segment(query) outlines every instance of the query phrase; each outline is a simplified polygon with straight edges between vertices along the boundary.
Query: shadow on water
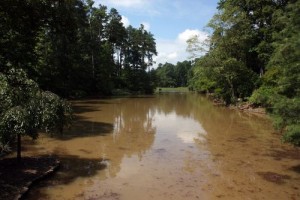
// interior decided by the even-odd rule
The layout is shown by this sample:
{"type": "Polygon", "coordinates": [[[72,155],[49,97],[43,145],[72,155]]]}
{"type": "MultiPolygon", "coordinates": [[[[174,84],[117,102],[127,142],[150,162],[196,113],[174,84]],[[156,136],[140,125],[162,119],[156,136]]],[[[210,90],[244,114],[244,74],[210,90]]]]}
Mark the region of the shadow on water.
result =
{"type": "Polygon", "coordinates": [[[91,177],[95,175],[96,175],[97,171],[105,169],[109,160],[107,159],[104,160],[100,158],[99,159],[95,159],[83,158],[77,156],[71,155],[65,155],[63,156],[59,156],[59,160],[61,161],[61,164],[59,172],[50,180],[49,181],[47,185],[49,186],[53,186],[65,184],[68,184],[72,182],[77,178],[82,177],[91,177]]]}
{"type": "Polygon", "coordinates": [[[100,109],[96,109],[95,106],[89,105],[75,105],[77,106],[73,106],[74,111],[76,114],[80,114],[88,112],[92,112],[101,111],[100,109]]]}
{"type": "Polygon", "coordinates": [[[104,136],[110,134],[113,130],[113,124],[109,123],[102,122],[98,122],[87,120],[84,117],[76,116],[71,128],[67,129],[64,130],[63,134],[55,134],[51,136],[57,139],[64,140],[68,140],[76,138],[86,137],[99,136],[104,136]]]}
{"type": "Polygon", "coordinates": [[[290,168],[289,169],[295,172],[300,173],[300,164],[295,166],[294,166],[290,168]]]}
{"type": "Polygon", "coordinates": [[[300,153],[299,149],[295,149],[297,148],[293,149],[279,149],[271,150],[271,153],[267,156],[270,156],[274,158],[275,160],[279,160],[286,159],[296,160],[300,159],[300,153]]]}
{"type": "Polygon", "coordinates": [[[133,96],[129,96],[126,98],[131,99],[153,99],[156,97],[153,95],[131,95],[133,96]]]}
{"type": "Polygon", "coordinates": [[[76,100],[72,101],[72,107],[74,111],[74,113],[79,114],[90,112],[95,112],[100,111],[102,110],[98,108],[102,105],[103,105],[111,104],[111,102],[100,100],[94,99],[90,100],[86,99],[87,100],[76,100]]]}
{"type": "MultiPolygon", "coordinates": [[[[104,160],[100,158],[98,159],[94,159],[82,158],[77,156],[71,155],[66,155],[62,156],[57,156],[61,162],[61,164],[58,172],[54,174],[51,178],[42,181],[37,184],[35,188],[42,188],[46,186],[48,187],[54,187],[58,185],[63,185],[70,184],[78,178],[85,178],[92,177],[96,175],[98,171],[106,169],[108,161],[110,160],[106,159],[104,160]]],[[[28,193],[27,197],[34,197],[34,199],[47,199],[47,195],[39,190],[33,190],[28,193]]]]}
{"type": "Polygon", "coordinates": [[[50,136],[56,138],[54,139],[65,140],[69,140],[75,138],[85,137],[100,136],[104,136],[111,133],[113,130],[113,124],[109,123],[101,122],[97,121],[93,121],[84,116],[87,113],[100,112],[99,106],[102,104],[109,104],[111,103],[105,101],[99,100],[85,100],[81,101],[73,101],[73,107],[75,115],[74,114],[74,119],[72,123],[70,128],[65,128],[64,132],[61,134],[54,134],[50,136]]]}
{"type": "MultiPolygon", "coordinates": [[[[103,104],[111,104],[110,102],[97,99],[87,99],[83,100],[75,100],[71,102],[75,103],[80,102],[80,104],[90,104],[95,105],[96,103],[96,105],[100,104],[98,105],[103,104]]],[[[112,98],[106,98],[109,100],[112,98]]]]}

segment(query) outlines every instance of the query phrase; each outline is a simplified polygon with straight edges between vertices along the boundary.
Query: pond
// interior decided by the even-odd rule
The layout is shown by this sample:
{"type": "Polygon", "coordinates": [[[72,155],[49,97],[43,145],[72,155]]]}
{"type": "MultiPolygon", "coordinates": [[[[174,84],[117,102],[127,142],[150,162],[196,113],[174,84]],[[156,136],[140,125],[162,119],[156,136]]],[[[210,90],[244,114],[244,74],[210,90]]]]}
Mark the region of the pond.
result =
{"type": "Polygon", "coordinates": [[[215,106],[203,96],[197,94],[183,93],[172,93],[150,96],[144,96],[127,98],[97,99],[74,101],[76,120],[70,129],[66,130],[63,136],[51,136],[43,135],[36,141],[24,140],[24,155],[38,156],[51,154],[59,157],[61,161],[61,166],[58,172],[32,189],[26,199],[97,199],[130,200],[141,199],[145,200],[213,199],[300,199],[300,155],[298,150],[280,141],[280,135],[273,130],[270,120],[266,117],[251,115],[227,108],[215,106]]]}

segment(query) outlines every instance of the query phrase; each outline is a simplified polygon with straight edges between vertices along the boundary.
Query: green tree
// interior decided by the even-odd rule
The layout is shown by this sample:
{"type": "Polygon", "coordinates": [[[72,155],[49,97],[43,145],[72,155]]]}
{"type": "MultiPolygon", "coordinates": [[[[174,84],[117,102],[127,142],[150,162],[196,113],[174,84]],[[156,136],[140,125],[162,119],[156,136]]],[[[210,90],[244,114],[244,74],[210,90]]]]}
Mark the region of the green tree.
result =
{"type": "MultiPolygon", "coordinates": [[[[114,76],[117,77],[115,81],[119,82],[121,78],[122,74],[122,66],[124,58],[124,50],[126,43],[126,30],[122,22],[121,23],[122,18],[121,16],[116,9],[111,9],[108,15],[109,22],[107,26],[106,30],[108,37],[109,42],[112,44],[113,52],[114,53],[110,56],[114,59],[115,67],[114,72],[114,76]]],[[[120,87],[120,85],[117,86],[120,87]]]]}
{"type": "Polygon", "coordinates": [[[259,104],[264,106],[274,119],[274,123],[277,128],[283,132],[283,140],[300,147],[300,120],[299,116],[300,110],[300,41],[300,21],[298,16],[300,11],[300,1],[296,1],[293,3],[288,4],[285,10],[279,10],[274,14],[275,18],[274,21],[281,25],[281,30],[273,35],[275,41],[273,44],[275,50],[274,51],[267,66],[267,71],[263,78],[263,85],[257,90],[253,94],[250,100],[254,103],[259,104]]]}
{"type": "Polygon", "coordinates": [[[11,66],[24,69],[30,78],[37,82],[41,89],[48,90],[65,97],[78,97],[86,95],[95,95],[99,94],[110,95],[115,87],[133,90],[143,90],[151,84],[150,75],[150,67],[153,63],[153,57],[156,53],[155,41],[153,35],[142,26],[137,29],[132,27],[126,30],[121,21],[121,16],[114,7],[108,12],[106,6],[102,5],[95,7],[92,0],[83,1],[79,0],[55,0],[51,1],[37,0],[25,0],[21,2],[14,0],[4,0],[0,6],[0,47],[0,71],[3,72],[9,70],[11,66]]]}
{"type": "Polygon", "coordinates": [[[73,96],[74,91],[79,90],[81,86],[79,83],[84,84],[85,88],[89,88],[90,76],[87,63],[86,58],[86,49],[81,42],[86,42],[87,28],[87,20],[85,14],[84,6],[82,2],[78,0],[66,1],[57,1],[48,2],[45,16],[41,19],[45,22],[41,25],[36,38],[36,45],[34,51],[38,62],[35,66],[35,70],[37,75],[37,81],[42,89],[50,90],[62,96],[73,96]]]}
{"type": "Polygon", "coordinates": [[[130,90],[137,92],[152,92],[148,90],[152,90],[154,88],[148,88],[150,83],[151,83],[150,78],[150,72],[149,68],[153,63],[153,56],[157,55],[155,39],[151,33],[145,30],[142,24],[139,29],[134,28],[131,26],[127,27],[126,45],[124,53],[124,70],[123,78],[124,82],[130,90]]]}
{"type": "Polygon", "coordinates": [[[156,70],[156,74],[158,78],[158,86],[161,87],[175,87],[176,85],[175,70],[175,66],[173,64],[169,63],[164,63],[166,64],[160,64],[156,70]]]}
{"type": "MultiPolygon", "coordinates": [[[[220,0],[218,7],[219,12],[213,17],[208,26],[212,31],[209,41],[209,51],[200,62],[195,64],[194,76],[199,76],[200,80],[196,77],[192,77],[189,82],[190,86],[204,90],[215,90],[215,94],[224,100],[229,104],[235,102],[237,98],[241,98],[245,99],[250,96],[253,90],[260,86],[261,81],[260,77],[266,72],[266,66],[275,48],[271,44],[274,40],[272,34],[279,29],[278,25],[273,21],[274,15],[272,14],[284,9],[287,1],[274,1],[270,0],[256,1],[252,1],[244,0],[240,1],[234,0],[220,0]]],[[[201,49],[197,41],[192,38],[189,42],[190,50],[194,50],[201,49]]]]}
{"type": "Polygon", "coordinates": [[[35,56],[33,52],[35,41],[36,34],[40,26],[43,22],[41,20],[45,11],[45,6],[44,2],[38,3],[37,4],[32,1],[28,0],[21,1],[11,0],[2,0],[0,6],[0,71],[7,70],[7,64],[10,64],[18,68],[22,68],[28,72],[32,73],[32,68],[35,63],[35,56]]]}
{"type": "Polygon", "coordinates": [[[158,87],[187,87],[188,77],[192,69],[192,65],[190,61],[182,61],[184,62],[179,62],[178,61],[176,65],[170,64],[172,63],[159,64],[157,69],[155,70],[156,78],[156,83],[158,87]]]}
{"type": "Polygon", "coordinates": [[[207,39],[203,42],[201,42],[199,36],[195,35],[193,35],[193,36],[189,38],[186,42],[187,42],[187,46],[186,51],[190,54],[189,59],[194,60],[197,58],[201,57],[203,54],[207,53],[207,52],[209,48],[209,39],[207,39]]]}
{"type": "Polygon", "coordinates": [[[179,87],[185,87],[187,86],[188,78],[190,71],[192,67],[192,65],[190,61],[184,61],[182,62],[177,62],[177,64],[175,66],[174,73],[175,71],[176,86],[179,87]]]}
{"type": "Polygon", "coordinates": [[[3,144],[11,143],[15,139],[17,139],[17,157],[19,161],[21,158],[21,136],[27,135],[35,139],[38,137],[38,131],[43,130],[47,132],[63,132],[63,126],[70,122],[71,118],[71,109],[69,104],[53,93],[41,91],[36,83],[32,80],[27,78],[26,73],[22,70],[18,69],[12,68],[6,73],[0,73],[0,98],[1,102],[0,109],[0,142],[3,144]]]}

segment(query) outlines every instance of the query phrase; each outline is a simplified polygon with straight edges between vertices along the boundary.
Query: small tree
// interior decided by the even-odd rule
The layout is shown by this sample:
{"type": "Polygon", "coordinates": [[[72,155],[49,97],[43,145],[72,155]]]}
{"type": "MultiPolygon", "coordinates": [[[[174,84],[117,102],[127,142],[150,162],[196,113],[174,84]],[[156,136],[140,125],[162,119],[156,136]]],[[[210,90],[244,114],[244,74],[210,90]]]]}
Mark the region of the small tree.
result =
{"type": "Polygon", "coordinates": [[[1,103],[0,108],[0,143],[5,144],[10,143],[17,138],[17,157],[20,162],[21,156],[21,136],[27,135],[34,139],[38,138],[38,130],[44,130],[47,132],[62,132],[64,125],[69,123],[71,119],[71,107],[67,102],[61,99],[56,95],[50,92],[45,92],[39,89],[38,85],[33,80],[29,79],[24,71],[19,69],[12,68],[6,73],[0,73],[0,99],[1,103]]]}

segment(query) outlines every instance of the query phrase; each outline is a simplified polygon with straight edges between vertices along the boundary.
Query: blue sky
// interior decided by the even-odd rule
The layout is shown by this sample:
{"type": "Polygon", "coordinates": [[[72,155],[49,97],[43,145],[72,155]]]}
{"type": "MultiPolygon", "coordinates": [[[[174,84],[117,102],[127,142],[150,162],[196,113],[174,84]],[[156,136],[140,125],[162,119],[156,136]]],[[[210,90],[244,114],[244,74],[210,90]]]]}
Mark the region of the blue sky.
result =
{"type": "Polygon", "coordinates": [[[182,61],[188,59],[188,55],[186,52],[186,40],[193,35],[198,35],[200,40],[206,39],[208,34],[205,27],[214,14],[217,12],[217,4],[218,0],[95,0],[95,7],[100,4],[108,6],[109,9],[113,7],[117,9],[120,15],[122,15],[122,20],[125,26],[131,25],[137,28],[142,24],[144,24],[145,28],[153,34],[156,41],[158,56],[155,57],[156,64],[168,62],[175,64],[179,61],[182,61]]]}

